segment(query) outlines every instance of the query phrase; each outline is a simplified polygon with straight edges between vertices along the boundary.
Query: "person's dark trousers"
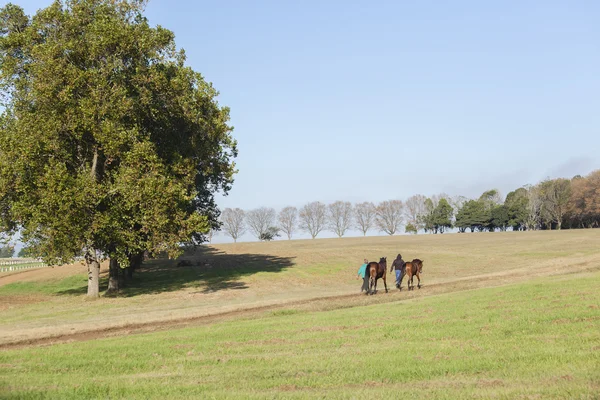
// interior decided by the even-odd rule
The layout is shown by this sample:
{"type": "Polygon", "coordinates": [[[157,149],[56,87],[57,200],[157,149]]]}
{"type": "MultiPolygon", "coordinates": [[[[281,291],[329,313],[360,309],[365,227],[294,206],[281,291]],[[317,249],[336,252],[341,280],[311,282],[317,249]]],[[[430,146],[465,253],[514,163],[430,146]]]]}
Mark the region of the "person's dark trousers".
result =
{"type": "Polygon", "coordinates": [[[364,289],[364,291],[368,292],[369,288],[368,286],[369,280],[370,279],[365,276],[363,279],[363,284],[361,289],[361,293],[364,289]]]}

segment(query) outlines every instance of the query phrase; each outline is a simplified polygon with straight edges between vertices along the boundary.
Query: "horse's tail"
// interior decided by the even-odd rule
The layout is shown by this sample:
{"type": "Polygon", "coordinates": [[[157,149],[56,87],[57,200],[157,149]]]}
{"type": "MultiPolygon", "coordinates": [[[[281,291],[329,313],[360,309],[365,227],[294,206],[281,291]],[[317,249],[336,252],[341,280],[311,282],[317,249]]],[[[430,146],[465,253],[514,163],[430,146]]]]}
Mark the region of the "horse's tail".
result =
{"type": "Polygon", "coordinates": [[[369,264],[369,276],[373,278],[375,278],[377,277],[378,267],[378,263],[377,263],[374,262],[369,264]]]}

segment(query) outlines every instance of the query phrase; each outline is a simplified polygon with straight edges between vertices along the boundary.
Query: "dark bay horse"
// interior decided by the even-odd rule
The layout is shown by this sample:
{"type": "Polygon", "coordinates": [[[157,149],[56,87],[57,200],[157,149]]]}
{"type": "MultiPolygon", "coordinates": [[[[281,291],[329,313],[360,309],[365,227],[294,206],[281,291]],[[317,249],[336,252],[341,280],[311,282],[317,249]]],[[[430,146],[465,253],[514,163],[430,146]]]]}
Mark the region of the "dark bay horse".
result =
{"type": "Polygon", "coordinates": [[[408,276],[407,277],[407,282],[408,290],[413,290],[414,288],[413,279],[416,274],[418,281],[418,288],[420,289],[421,285],[420,284],[420,275],[422,272],[423,264],[423,260],[418,259],[414,259],[410,262],[406,262],[404,267],[405,269],[404,275],[408,276]]]}
{"type": "Polygon", "coordinates": [[[386,280],[387,262],[386,257],[382,257],[379,262],[371,262],[367,265],[367,269],[369,272],[369,290],[366,294],[374,294],[376,291],[377,281],[379,278],[383,278],[386,294],[388,291],[386,280]]]}

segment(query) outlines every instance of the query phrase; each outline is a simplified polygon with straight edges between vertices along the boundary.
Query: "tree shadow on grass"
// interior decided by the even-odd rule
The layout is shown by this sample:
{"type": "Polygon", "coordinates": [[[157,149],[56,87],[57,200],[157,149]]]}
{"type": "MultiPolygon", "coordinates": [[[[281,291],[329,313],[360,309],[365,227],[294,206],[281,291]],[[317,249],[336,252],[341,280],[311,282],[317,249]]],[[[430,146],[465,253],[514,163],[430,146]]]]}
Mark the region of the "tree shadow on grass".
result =
{"type": "MultiPolygon", "coordinates": [[[[146,294],[155,294],[176,291],[188,288],[198,288],[200,293],[211,293],[223,290],[242,290],[249,287],[240,279],[246,276],[259,272],[280,272],[294,265],[292,257],[280,257],[263,254],[228,254],[207,246],[200,246],[193,250],[189,250],[181,257],[176,260],[171,260],[164,258],[145,261],[140,269],[134,273],[132,280],[125,282],[118,295],[122,297],[131,297],[146,294]]],[[[87,287],[76,288],[58,293],[66,295],[79,295],[87,293],[87,287]]],[[[101,292],[107,288],[107,277],[101,276],[101,292]]]]}

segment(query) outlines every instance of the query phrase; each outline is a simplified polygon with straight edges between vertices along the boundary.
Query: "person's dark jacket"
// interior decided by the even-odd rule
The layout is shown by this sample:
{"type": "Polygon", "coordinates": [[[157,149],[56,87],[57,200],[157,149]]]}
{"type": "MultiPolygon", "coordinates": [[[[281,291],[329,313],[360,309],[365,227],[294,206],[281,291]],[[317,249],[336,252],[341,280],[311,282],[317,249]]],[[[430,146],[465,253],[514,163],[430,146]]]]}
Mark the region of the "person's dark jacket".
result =
{"type": "Polygon", "coordinates": [[[401,257],[397,257],[393,262],[390,271],[391,273],[394,269],[396,270],[400,270],[400,272],[403,268],[405,263],[401,257]]]}

